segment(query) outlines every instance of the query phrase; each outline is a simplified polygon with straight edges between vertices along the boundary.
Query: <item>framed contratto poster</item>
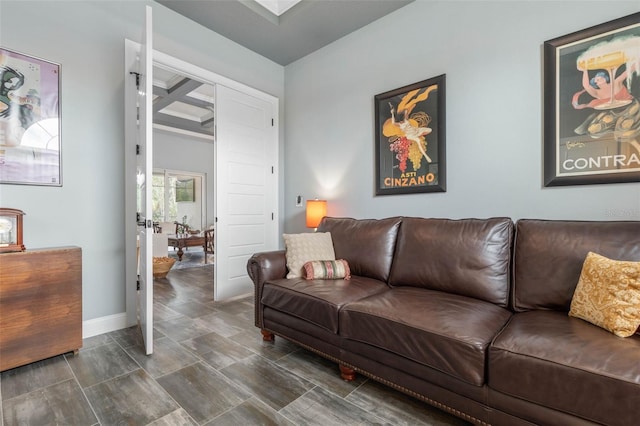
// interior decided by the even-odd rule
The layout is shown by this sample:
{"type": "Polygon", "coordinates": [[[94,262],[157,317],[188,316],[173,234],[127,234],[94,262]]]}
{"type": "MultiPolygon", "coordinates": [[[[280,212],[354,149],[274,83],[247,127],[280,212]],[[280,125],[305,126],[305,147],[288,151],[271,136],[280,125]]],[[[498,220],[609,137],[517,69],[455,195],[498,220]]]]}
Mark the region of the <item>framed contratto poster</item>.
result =
{"type": "Polygon", "coordinates": [[[445,74],[375,96],[375,159],[376,177],[375,194],[380,195],[438,192],[446,192],[445,157],[445,74]]]}
{"type": "Polygon", "coordinates": [[[640,182],[640,13],[628,16],[548,41],[544,44],[544,186],[640,182]]]}
{"type": "Polygon", "coordinates": [[[60,105],[60,65],[0,47],[0,184],[20,184],[61,186],[60,105]]]}

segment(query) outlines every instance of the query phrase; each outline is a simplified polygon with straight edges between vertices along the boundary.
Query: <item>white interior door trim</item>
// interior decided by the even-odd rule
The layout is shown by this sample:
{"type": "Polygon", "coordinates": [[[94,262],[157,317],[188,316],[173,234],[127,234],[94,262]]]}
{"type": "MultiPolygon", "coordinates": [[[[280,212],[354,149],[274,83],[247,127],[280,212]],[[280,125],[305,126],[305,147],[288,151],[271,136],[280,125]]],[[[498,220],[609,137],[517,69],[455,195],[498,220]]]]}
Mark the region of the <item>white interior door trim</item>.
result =
{"type": "Polygon", "coordinates": [[[139,324],[142,332],[146,355],[153,353],[153,300],[151,206],[152,131],[151,112],[152,77],[152,8],[146,5],[140,44],[125,40],[124,82],[125,96],[124,115],[125,144],[124,148],[125,178],[125,224],[124,241],[125,263],[125,287],[126,321],[128,326],[139,324]],[[138,194],[142,205],[138,206],[138,194]],[[137,223],[145,223],[140,228],[137,223]]]}
{"type": "MultiPolygon", "coordinates": [[[[154,65],[158,66],[212,85],[219,84],[266,101],[272,104],[273,108],[275,135],[279,135],[279,98],[201,67],[154,49],[152,57],[154,65]]],[[[125,264],[127,272],[125,277],[126,285],[127,326],[131,326],[137,324],[136,313],[136,275],[129,272],[133,266],[135,272],[135,256],[131,252],[136,253],[135,241],[136,231],[135,227],[129,225],[130,221],[126,221],[125,230],[125,251],[126,255],[125,264]]],[[[141,44],[134,41],[125,40],[125,66],[127,70],[131,61],[135,61],[135,52],[140,50],[141,44]]],[[[129,194],[125,191],[125,201],[126,217],[135,216],[135,194],[129,194]]],[[[279,190],[275,190],[274,206],[280,206],[279,195],[279,190]]],[[[275,221],[277,227],[280,222],[279,213],[276,207],[275,213],[275,221]]],[[[275,165],[275,175],[279,176],[279,164],[275,165]]],[[[279,159],[279,153],[274,153],[275,158],[279,159]]],[[[278,247],[277,235],[274,244],[278,247]]],[[[125,163],[132,161],[125,158],[125,163]]],[[[126,127],[125,132],[132,131],[126,127]]],[[[216,185],[214,181],[214,192],[216,185]]]]}

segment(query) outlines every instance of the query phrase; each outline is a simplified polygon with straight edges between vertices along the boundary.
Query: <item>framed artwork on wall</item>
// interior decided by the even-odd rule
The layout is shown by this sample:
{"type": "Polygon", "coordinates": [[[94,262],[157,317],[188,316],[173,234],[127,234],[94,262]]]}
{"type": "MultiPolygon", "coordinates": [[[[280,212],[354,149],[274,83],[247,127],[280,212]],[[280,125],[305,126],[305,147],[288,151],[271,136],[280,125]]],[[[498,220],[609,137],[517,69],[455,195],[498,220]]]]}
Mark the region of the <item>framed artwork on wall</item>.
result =
{"type": "Polygon", "coordinates": [[[61,164],[60,121],[60,65],[0,47],[0,183],[57,186],[62,186],[61,164]]]}
{"type": "Polygon", "coordinates": [[[439,192],[446,192],[445,143],[445,74],[374,96],[375,108],[375,164],[376,174],[375,195],[384,195],[439,192]]]}
{"type": "Polygon", "coordinates": [[[191,178],[192,179],[180,179],[176,180],[175,187],[175,202],[195,202],[195,180],[191,178]]]}
{"type": "Polygon", "coordinates": [[[640,12],[628,16],[544,42],[544,186],[640,182],[640,12]]]}

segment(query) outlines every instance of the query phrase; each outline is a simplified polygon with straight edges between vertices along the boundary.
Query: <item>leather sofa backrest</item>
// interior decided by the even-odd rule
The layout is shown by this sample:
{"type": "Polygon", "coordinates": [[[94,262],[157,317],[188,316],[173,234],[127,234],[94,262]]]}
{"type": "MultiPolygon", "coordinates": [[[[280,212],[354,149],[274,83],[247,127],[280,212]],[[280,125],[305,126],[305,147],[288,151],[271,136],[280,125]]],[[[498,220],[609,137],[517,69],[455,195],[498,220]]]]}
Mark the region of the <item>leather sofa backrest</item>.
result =
{"type": "Polygon", "coordinates": [[[451,220],[445,219],[404,218],[400,230],[389,281],[390,286],[408,286],[419,287],[472,297],[490,302],[506,308],[509,302],[509,294],[511,247],[513,235],[513,222],[508,218],[472,219],[451,220]]]}
{"type": "Polygon", "coordinates": [[[560,221],[521,219],[516,224],[516,231],[514,253],[512,306],[515,311],[519,312],[537,309],[569,311],[572,297],[579,279],[586,254],[591,251],[614,260],[640,261],[640,221],[560,221]]]}
{"type": "Polygon", "coordinates": [[[319,232],[331,232],[336,259],[347,259],[352,274],[376,279],[387,282],[394,252],[398,230],[400,228],[401,218],[395,217],[377,220],[373,219],[360,219],[324,217],[317,230],[319,232]]]}

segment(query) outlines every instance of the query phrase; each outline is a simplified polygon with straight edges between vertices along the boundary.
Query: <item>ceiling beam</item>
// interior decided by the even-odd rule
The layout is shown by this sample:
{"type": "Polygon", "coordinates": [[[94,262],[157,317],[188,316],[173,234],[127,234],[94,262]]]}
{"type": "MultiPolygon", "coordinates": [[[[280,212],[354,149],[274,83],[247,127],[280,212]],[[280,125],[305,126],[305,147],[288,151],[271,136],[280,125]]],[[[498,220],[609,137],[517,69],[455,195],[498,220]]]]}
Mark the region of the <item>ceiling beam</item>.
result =
{"type": "Polygon", "coordinates": [[[159,111],[167,106],[173,102],[179,102],[190,105],[202,108],[209,109],[213,107],[213,103],[205,101],[195,98],[188,96],[171,100],[167,103],[161,103],[159,99],[166,99],[166,89],[160,88],[154,85],[153,89],[153,93],[158,97],[153,101],[153,108],[154,112],[159,111]]]}
{"type": "Polygon", "coordinates": [[[204,84],[186,77],[167,90],[153,85],[153,94],[159,97],[153,101],[153,108],[154,112],[162,109],[174,102],[182,102],[204,107],[210,105],[210,103],[188,97],[187,94],[195,90],[204,84]],[[192,99],[195,103],[190,103],[192,99]]]}
{"type": "MultiPolygon", "coordinates": [[[[159,113],[155,113],[153,123],[169,127],[173,127],[198,133],[209,135],[213,135],[214,131],[213,127],[204,127],[202,123],[191,120],[173,116],[167,114],[159,113]]],[[[206,120],[205,122],[214,121],[212,120],[206,120]]]]}

